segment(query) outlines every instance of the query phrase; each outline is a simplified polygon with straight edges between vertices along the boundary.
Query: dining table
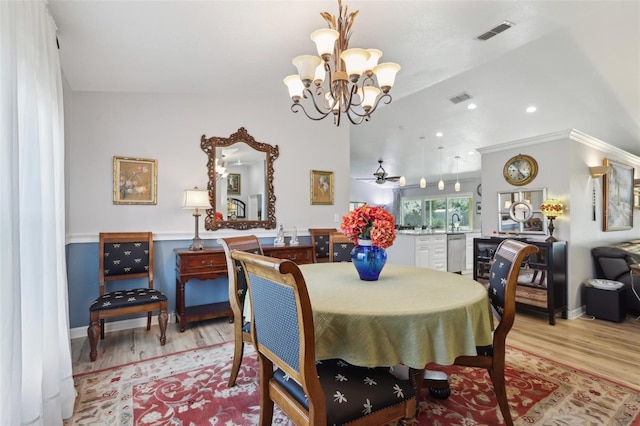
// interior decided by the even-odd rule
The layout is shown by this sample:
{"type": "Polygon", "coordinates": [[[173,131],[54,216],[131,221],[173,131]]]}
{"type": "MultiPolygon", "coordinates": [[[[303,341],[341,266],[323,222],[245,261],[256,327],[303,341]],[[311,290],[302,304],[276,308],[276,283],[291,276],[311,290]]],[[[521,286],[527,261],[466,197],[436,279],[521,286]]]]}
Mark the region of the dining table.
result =
{"type": "Polygon", "coordinates": [[[377,281],[361,281],[353,264],[348,262],[299,265],[308,289],[314,320],[316,359],[340,358],[352,364],[367,367],[403,365],[409,367],[417,391],[422,386],[423,372],[429,362],[450,366],[459,355],[477,355],[476,347],[492,345],[493,318],[486,288],[480,283],[460,274],[405,265],[386,264],[377,281]]]}

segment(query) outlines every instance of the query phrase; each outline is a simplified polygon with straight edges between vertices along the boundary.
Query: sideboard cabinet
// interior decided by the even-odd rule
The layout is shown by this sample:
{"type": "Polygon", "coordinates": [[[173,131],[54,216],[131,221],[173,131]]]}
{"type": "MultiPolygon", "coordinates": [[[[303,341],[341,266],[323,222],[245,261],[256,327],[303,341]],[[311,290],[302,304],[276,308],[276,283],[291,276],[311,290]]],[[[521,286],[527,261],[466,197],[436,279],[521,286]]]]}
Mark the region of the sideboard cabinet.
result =
{"type": "MultiPolygon", "coordinates": [[[[516,293],[516,303],[518,308],[547,312],[549,324],[555,325],[555,317],[559,312],[563,318],[567,318],[567,274],[566,245],[565,241],[548,242],[517,238],[519,240],[537,246],[539,250],[537,254],[527,256],[521,266],[516,293]]],[[[473,256],[475,265],[473,279],[484,284],[488,283],[489,273],[494,254],[498,245],[505,239],[498,237],[475,238],[473,256]]]]}
{"type": "MultiPolygon", "coordinates": [[[[212,280],[227,275],[226,257],[223,248],[210,248],[193,252],[186,249],[175,249],[176,259],[176,318],[180,331],[183,332],[187,323],[221,317],[228,317],[231,323],[233,320],[233,314],[228,301],[198,305],[186,306],[185,299],[185,286],[191,279],[206,280],[212,280]]],[[[262,246],[265,255],[276,258],[291,260],[298,264],[312,263],[313,255],[312,245],[300,245],[298,246],[284,246],[280,247],[268,246],[262,246]]]]}

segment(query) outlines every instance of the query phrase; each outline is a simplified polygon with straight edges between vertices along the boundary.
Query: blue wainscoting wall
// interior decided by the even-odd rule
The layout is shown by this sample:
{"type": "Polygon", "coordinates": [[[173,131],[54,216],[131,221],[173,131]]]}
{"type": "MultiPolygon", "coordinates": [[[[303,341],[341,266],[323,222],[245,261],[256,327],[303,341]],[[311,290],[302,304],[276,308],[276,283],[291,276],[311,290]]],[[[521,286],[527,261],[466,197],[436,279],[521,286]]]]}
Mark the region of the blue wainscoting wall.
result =
{"type": "MultiPolygon", "coordinates": [[[[68,244],[66,248],[70,328],[88,327],[89,318],[89,307],[91,303],[98,295],[98,242],[92,243],[78,243],[68,244]]],[[[174,249],[185,249],[191,244],[191,240],[156,240],[154,244],[154,287],[166,294],[169,300],[169,313],[175,313],[175,279],[176,275],[175,270],[176,261],[174,249]]],[[[227,277],[222,277],[215,280],[190,280],[185,288],[185,301],[187,306],[213,303],[228,300],[228,282],[227,277]]],[[[132,288],[140,284],[125,281],[117,284],[124,288],[132,288]]],[[[310,237],[299,237],[300,244],[310,244],[310,237]]],[[[272,244],[274,238],[266,238],[260,240],[263,245],[272,244]]],[[[205,242],[209,248],[222,248],[209,240],[205,242]]]]}

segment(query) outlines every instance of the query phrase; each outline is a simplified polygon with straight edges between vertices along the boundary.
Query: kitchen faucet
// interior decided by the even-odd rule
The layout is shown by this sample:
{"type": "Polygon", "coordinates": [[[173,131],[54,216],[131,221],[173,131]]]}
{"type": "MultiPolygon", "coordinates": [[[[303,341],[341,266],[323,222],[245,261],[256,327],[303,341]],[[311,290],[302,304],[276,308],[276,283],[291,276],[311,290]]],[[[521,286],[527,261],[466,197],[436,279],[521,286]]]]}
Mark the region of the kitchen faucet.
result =
{"type": "Polygon", "coordinates": [[[461,222],[461,218],[460,217],[457,213],[453,213],[451,217],[451,229],[453,232],[455,228],[459,228],[459,223],[461,222]],[[454,222],[454,217],[457,217],[457,222],[454,222]]]}

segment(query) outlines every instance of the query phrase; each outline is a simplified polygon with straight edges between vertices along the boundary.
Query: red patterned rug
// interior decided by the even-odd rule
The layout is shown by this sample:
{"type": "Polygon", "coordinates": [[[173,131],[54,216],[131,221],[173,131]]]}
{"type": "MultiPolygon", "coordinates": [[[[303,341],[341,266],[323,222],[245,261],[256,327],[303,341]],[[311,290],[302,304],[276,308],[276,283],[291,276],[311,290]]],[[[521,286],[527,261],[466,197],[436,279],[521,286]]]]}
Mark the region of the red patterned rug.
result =
{"type": "MultiPolygon", "coordinates": [[[[258,421],[257,359],[251,345],[245,345],[245,357],[235,387],[229,389],[226,384],[229,376],[233,345],[226,343],[205,348],[178,353],[100,371],[75,376],[75,385],[78,392],[74,416],[65,422],[66,426],[77,425],[256,425],[258,421]]],[[[551,361],[508,346],[506,376],[509,401],[515,423],[521,425],[640,425],[640,392],[593,375],[551,361]]],[[[449,374],[452,393],[447,400],[432,399],[424,389],[420,397],[418,421],[419,425],[494,425],[503,423],[488,376],[483,370],[457,367],[441,368],[449,374]]],[[[276,407],[273,423],[279,425],[293,425],[276,407]]]]}

